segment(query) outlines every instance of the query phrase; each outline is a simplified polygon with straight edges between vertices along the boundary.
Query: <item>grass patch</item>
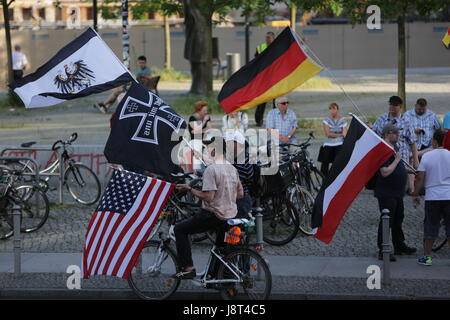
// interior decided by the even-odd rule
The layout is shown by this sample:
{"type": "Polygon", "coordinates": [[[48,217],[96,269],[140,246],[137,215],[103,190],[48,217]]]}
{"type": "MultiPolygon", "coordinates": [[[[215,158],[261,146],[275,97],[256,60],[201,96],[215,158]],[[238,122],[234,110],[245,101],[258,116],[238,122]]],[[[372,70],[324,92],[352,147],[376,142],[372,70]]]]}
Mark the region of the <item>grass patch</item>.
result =
{"type": "Polygon", "coordinates": [[[172,82],[175,81],[179,81],[190,80],[191,76],[181,72],[177,71],[172,68],[163,68],[161,69],[157,67],[152,67],[152,70],[154,74],[154,76],[161,76],[160,81],[168,81],[172,82]]]}
{"type": "Polygon", "coordinates": [[[195,113],[194,105],[196,101],[202,100],[208,102],[208,112],[211,114],[225,114],[222,108],[219,104],[217,100],[217,93],[212,93],[211,95],[207,96],[198,95],[194,95],[190,94],[181,96],[175,99],[171,107],[178,113],[184,115],[189,115],[195,113]]]}

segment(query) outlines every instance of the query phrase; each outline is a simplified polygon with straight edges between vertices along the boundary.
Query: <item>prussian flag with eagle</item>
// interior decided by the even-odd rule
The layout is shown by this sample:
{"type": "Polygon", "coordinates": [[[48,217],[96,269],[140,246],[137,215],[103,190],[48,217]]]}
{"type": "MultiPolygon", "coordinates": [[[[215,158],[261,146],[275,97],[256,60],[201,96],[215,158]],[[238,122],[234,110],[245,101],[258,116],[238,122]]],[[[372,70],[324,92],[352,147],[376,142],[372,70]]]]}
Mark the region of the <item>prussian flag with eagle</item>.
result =
{"type": "Polygon", "coordinates": [[[219,103],[227,114],[236,111],[249,109],[263,103],[283,95],[293,90],[323,70],[322,66],[318,62],[314,61],[302,44],[296,33],[289,27],[286,27],[280,34],[263,52],[231,76],[229,80],[224,84],[219,94],[218,99],[219,103]]]}
{"type": "Polygon", "coordinates": [[[26,108],[44,107],[53,105],[70,100],[109,90],[134,80],[129,71],[94,30],[90,28],[64,47],[46,63],[34,72],[8,85],[22,100],[26,108]]]}

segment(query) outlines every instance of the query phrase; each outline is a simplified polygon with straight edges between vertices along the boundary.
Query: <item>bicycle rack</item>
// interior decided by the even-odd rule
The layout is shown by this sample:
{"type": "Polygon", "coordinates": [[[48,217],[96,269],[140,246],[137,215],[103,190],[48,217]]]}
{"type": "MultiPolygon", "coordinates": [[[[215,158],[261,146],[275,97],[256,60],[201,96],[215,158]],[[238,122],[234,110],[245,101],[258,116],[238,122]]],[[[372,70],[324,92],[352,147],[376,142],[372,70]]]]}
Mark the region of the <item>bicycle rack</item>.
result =
{"type": "MultiPolygon", "coordinates": [[[[21,208],[15,205],[13,207],[13,219],[14,241],[14,274],[19,277],[21,273],[21,251],[22,247],[21,230],[21,208]]],[[[0,156],[0,162],[6,160],[23,160],[30,161],[37,169],[37,162],[31,158],[21,157],[6,157],[0,156]]],[[[38,183],[39,181],[39,171],[36,169],[34,174],[30,173],[23,175],[34,176],[35,182],[38,183]]],[[[37,207],[39,211],[39,196],[36,201],[37,201],[37,207]]],[[[0,154],[3,155],[3,152],[0,154]]]]}
{"type": "MultiPolygon", "coordinates": [[[[59,176],[59,204],[63,204],[63,195],[64,173],[64,168],[65,170],[64,163],[62,157],[62,153],[57,153],[59,162],[60,163],[59,172],[47,173],[42,173],[39,175],[44,176],[59,176]]],[[[2,156],[3,157],[6,151],[38,151],[55,152],[55,150],[48,148],[7,148],[2,150],[0,154],[0,160],[2,156]]],[[[36,162],[31,159],[27,158],[25,159],[31,160],[35,166],[36,171],[39,172],[39,168],[36,162]]],[[[16,160],[20,160],[20,158],[16,157],[10,157],[16,160]]]]}

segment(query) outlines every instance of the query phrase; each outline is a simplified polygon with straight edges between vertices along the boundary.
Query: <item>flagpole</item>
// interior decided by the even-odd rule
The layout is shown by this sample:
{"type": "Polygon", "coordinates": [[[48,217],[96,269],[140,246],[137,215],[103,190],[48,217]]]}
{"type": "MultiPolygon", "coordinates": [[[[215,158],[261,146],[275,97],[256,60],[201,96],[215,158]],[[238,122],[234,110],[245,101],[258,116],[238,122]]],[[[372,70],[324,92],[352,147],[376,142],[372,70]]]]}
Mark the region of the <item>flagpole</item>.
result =
{"type": "Polygon", "coordinates": [[[316,61],[322,68],[328,72],[333,80],[333,81],[341,90],[347,98],[348,99],[349,99],[353,106],[357,111],[359,113],[366,119],[366,122],[368,122],[368,118],[367,115],[360,110],[354,101],[346,92],[337,80],[336,78],[329,68],[325,66],[319,58],[314,52],[302,39],[297,33],[297,32],[293,31],[291,27],[291,31],[295,36],[296,34],[296,40],[300,42],[313,56],[316,61]]]}
{"type": "Polygon", "coordinates": [[[201,161],[204,166],[206,167],[206,163],[202,160],[204,159],[202,159],[197,156],[196,155],[195,153],[196,151],[191,145],[189,141],[187,141],[185,137],[182,138],[183,140],[193,152],[193,154],[197,159],[201,161]]]}

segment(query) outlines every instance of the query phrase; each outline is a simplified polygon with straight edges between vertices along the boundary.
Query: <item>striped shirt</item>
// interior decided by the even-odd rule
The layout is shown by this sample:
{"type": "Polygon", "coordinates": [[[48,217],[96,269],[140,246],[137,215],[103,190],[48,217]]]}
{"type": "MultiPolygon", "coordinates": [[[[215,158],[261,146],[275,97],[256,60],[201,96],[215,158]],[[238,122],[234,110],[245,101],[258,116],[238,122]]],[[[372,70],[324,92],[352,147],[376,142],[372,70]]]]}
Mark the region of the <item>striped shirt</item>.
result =
{"type": "MultiPolygon", "coordinates": [[[[333,119],[329,117],[328,117],[323,120],[323,124],[327,125],[329,128],[330,133],[342,133],[344,128],[347,126],[347,120],[344,118],[340,118],[336,120],[333,119]]],[[[343,135],[339,137],[331,138],[329,137],[325,137],[323,145],[326,146],[338,146],[343,144],[344,139],[343,135]]]]}
{"type": "Polygon", "coordinates": [[[418,149],[422,149],[424,147],[430,147],[431,145],[433,135],[436,130],[440,129],[441,125],[439,120],[435,114],[435,113],[428,109],[423,115],[418,115],[413,109],[408,111],[403,115],[408,118],[411,125],[413,129],[423,129],[424,133],[416,135],[417,139],[417,145],[418,149]]]}
{"type": "Polygon", "coordinates": [[[400,115],[399,117],[391,119],[389,118],[388,114],[383,114],[378,118],[374,124],[373,129],[380,137],[382,132],[383,127],[387,124],[392,124],[396,126],[401,129],[399,141],[397,142],[397,146],[399,151],[402,155],[402,159],[408,163],[410,158],[411,146],[417,140],[414,130],[409,121],[404,115],[400,115]]]}
{"type": "Polygon", "coordinates": [[[240,161],[239,157],[235,164],[234,162],[233,166],[237,169],[242,186],[243,186],[244,194],[249,194],[249,191],[251,186],[253,182],[254,169],[252,164],[250,164],[249,157],[249,153],[245,151],[245,161],[240,161]]]}

